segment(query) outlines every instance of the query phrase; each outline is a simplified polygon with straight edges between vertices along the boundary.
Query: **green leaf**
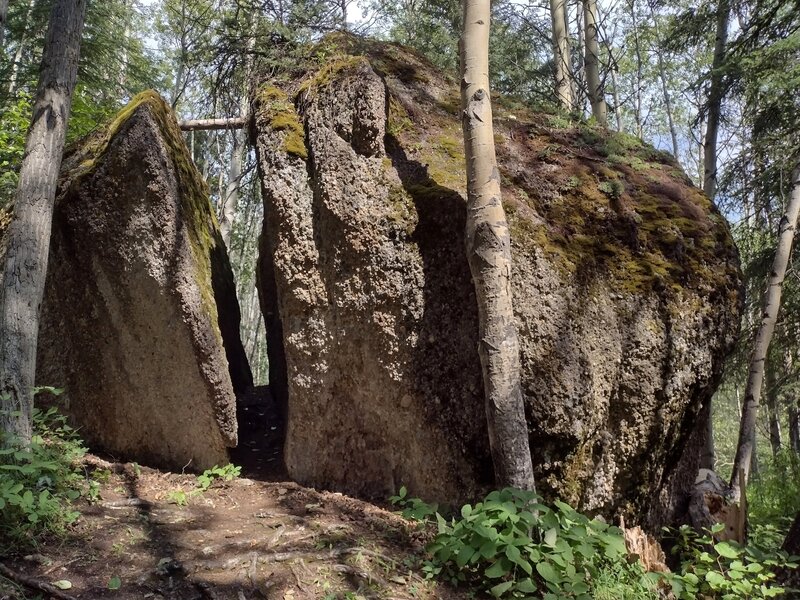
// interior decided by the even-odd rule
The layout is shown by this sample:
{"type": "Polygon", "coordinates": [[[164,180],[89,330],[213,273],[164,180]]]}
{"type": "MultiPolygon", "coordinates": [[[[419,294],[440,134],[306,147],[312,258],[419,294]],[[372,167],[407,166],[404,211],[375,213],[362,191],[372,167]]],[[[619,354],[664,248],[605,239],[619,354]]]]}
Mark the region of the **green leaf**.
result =
{"type": "Polygon", "coordinates": [[[553,566],[548,562],[540,562],[536,564],[536,569],[538,573],[545,581],[550,583],[557,584],[561,582],[561,578],[553,566]]]}
{"type": "Polygon", "coordinates": [[[57,588],[63,590],[68,590],[72,588],[72,584],[70,581],[66,580],[60,580],[53,582],[52,585],[57,588]]]}
{"type": "Polygon", "coordinates": [[[506,575],[510,572],[510,564],[507,560],[499,559],[487,569],[484,573],[487,578],[497,578],[502,577],[506,575]]]}
{"type": "Polygon", "coordinates": [[[558,539],[558,530],[554,527],[549,529],[548,529],[544,536],[544,543],[549,546],[553,547],[558,539]]]}
{"type": "Polygon", "coordinates": [[[727,579],[717,571],[709,571],[705,576],[705,580],[715,589],[725,585],[727,579]]]}
{"type": "Polygon", "coordinates": [[[496,585],[491,588],[490,592],[495,598],[499,598],[514,585],[514,581],[508,581],[496,585]]]}
{"type": "Polygon", "coordinates": [[[528,577],[517,582],[515,590],[527,594],[531,594],[537,592],[537,587],[534,581],[528,577]]]}
{"type": "Polygon", "coordinates": [[[492,558],[496,555],[497,551],[497,542],[490,540],[484,543],[480,548],[478,552],[482,557],[487,559],[492,558]]]}
{"type": "Polygon", "coordinates": [[[459,569],[462,569],[470,560],[476,551],[470,546],[464,545],[458,553],[456,557],[456,564],[459,569]]]}
{"type": "Polygon", "coordinates": [[[117,576],[113,576],[108,582],[108,586],[107,584],[108,589],[112,590],[116,590],[120,589],[122,583],[120,578],[117,576]]]}
{"type": "Polygon", "coordinates": [[[730,544],[726,542],[722,542],[715,544],[714,548],[717,553],[722,556],[727,558],[734,559],[738,557],[741,552],[742,551],[735,548],[730,544]]]}

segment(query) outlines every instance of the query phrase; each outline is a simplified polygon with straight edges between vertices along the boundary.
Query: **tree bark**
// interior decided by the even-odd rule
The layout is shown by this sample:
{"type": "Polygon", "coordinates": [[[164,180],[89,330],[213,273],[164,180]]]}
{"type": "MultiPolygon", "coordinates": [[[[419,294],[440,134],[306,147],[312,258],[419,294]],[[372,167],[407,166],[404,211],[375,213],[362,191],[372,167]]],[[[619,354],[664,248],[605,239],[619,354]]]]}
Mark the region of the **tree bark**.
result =
{"type": "Polygon", "coordinates": [[[5,34],[6,24],[7,20],[8,8],[8,0],[0,0],[0,50],[4,50],[5,34]]]}
{"type": "Polygon", "coordinates": [[[793,404],[789,405],[788,413],[789,429],[788,433],[790,446],[796,454],[800,455],[800,401],[794,400],[793,398],[793,404]]]}
{"type": "MultiPolygon", "coordinates": [[[[72,94],[76,80],[81,37],[87,0],[57,0],[53,6],[43,54],[38,88],[15,200],[13,220],[9,230],[0,318],[0,426],[3,433],[25,444],[30,443],[36,353],[39,323],[39,311],[43,296],[47,265],[54,199],[71,105],[72,94]]],[[[12,442],[7,436],[3,443],[12,442]]]]}
{"type": "Polygon", "coordinates": [[[709,409],[705,425],[706,430],[704,443],[700,458],[699,468],[714,471],[716,463],[716,454],[713,433],[713,419],[712,415],[713,411],[709,409]]]}
{"type": "Polygon", "coordinates": [[[568,36],[565,6],[567,0],[550,0],[552,28],[552,39],[555,75],[555,93],[558,100],[565,110],[571,111],[573,107],[571,62],[568,44],[568,36]]]}
{"type": "Polygon", "coordinates": [[[588,92],[594,118],[603,127],[607,127],[607,107],[603,95],[603,88],[599,71],[599,52],[597,22],[597,7],[596,0],[582,0],[583,4],[585,43],[586,54],[585,59],[585,67],[588,92]]]}
{"type": "Polygon", "coordinates": [[[711,200],[715,199],[717,183],[717,146],[721,113],[723,90],[723,82],[721,69],[724,62],[728,35],[730,12],[730,0],[719,0],[717,15],[715,46],[712,64],[711,83],[709,94],[707,123],[703,153],[704,157],[703,190],[711,200]]]}
{"type": "Polygon", "coordinates": [[[786,537],[782,545],[782,550],[792,555],[800,554],[800,511],[795,516],[794,520],[786,537]]]}
{"type": "Polygon", "coordinates": [[[769,437],[771,449],[774,457],[779,454],[782,446],[782,437],[779,417],[778,400],[778,383],[774,363],[768,358],[765,365],[765,390],[766,404],[769,427],[769,437]]]}
{"type": "Polygon", "coordinates": [[[462,0],[463,14],[463,35],[461,47],[462,80],[461,84],[462,118],[468,180],[467,192],[466,249],[475,288],[479,314],[479,351],[484,383],[489,438],[497,485],[533,490],[534,481],[527,426],[520,383],[519,348],[511,291],[511,243],[506,218],[501,201],[500,179],[496,161],[489,85],[488,47],[490,23],[490,0],[462,0]]]}
{"type": "Polygon", "coordinates": [[[746,487],[755,445],[756,421],[765,369],[765,364],[770,342],[774,331],[781,300],[782,286],[791,252],[794,235],[800,210],[800,163],[795,168],[792,178],[793,186],[790,200],[780,223],[778,243],[769,278],[767,289],[764,296],[762,320],[757,334],[751,360],[743,407],[736,453],[733,467],[731,485],[735,497],[738,498],[742,488],[746,487]],[[739,469],[743,469],[744,481],[739,481],[739,469]]]}

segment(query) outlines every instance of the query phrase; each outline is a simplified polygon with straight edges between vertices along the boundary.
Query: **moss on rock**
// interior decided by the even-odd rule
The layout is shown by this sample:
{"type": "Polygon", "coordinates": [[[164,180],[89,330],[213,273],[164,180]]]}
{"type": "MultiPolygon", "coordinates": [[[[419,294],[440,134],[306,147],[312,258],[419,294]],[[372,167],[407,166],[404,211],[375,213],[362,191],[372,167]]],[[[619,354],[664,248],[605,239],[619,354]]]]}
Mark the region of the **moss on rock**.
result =
{"type": "Polygon", "coordinates": [[[274,86],[267,85],[260,87],[256,95],[257,106],[260,113],[267,121],[274,130],[284,132],[282,149],[289,154],[307,161],[308,153],[305,143],[305,133],[294,105],[290,102],[287,94],[282,90],[274,86]]]}

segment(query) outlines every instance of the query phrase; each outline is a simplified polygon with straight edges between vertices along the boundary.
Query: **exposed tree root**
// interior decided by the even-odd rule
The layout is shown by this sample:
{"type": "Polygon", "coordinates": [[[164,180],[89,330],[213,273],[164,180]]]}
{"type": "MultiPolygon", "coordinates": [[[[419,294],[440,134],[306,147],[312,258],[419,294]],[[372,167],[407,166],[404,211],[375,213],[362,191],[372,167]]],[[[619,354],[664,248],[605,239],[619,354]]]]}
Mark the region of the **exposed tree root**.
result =
{"type": "Polygon", "coordinates": [[[24,586],[44,593],[59,600],[78,600],[73,596],[69,595],[48,583],[16,572],[10,569],[0,562],[0,574],[14,582],[24,586]]]}

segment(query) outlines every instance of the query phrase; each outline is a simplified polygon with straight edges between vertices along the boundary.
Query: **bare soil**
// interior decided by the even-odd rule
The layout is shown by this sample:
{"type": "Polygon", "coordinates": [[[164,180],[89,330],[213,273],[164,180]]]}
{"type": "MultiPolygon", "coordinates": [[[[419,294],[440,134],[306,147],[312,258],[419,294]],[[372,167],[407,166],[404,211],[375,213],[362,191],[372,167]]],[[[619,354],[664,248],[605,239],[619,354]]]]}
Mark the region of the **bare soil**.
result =
{"type": "MultiPolygon", "coordinates": [[[[72,586],[62,593],[76,599],[157,600],[281,600],[432,599],[453,600],[468,595],[424,579],[420,567],[430,532],[384,508],[336,493],[315,491],[287,481],[280,450],[283,432],[267,393],[262,388],[240,402],[240,444],[232,460],[243,467],[242,477],[227,482],[218,480],[206,492],[199,492],[196,475],[171,473],[87,454],[84,466],[88,477],[100,482],[100,499],[93,504],[82,500],[77,507],[83,514],[66,539],[50,540],[27,556],[5,557],[2,562],[16,574],[45,583],[68,581],[72,586]]],[[[44,597],[28,586],[16,586],[0,577],[0,600],[44,597]]]]}

